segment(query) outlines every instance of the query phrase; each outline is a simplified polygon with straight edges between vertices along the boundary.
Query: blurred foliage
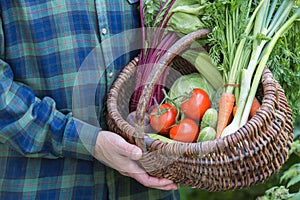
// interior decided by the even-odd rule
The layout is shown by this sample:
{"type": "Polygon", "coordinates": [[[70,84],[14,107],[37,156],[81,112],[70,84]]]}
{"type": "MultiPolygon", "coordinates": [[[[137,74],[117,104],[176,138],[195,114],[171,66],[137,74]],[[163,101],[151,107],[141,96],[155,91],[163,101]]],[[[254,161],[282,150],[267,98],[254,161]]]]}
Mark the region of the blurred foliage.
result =
{"type": "Polygon", "coordinates": [[[293,199],[295,195],[294,194],[290,194],[288,189],[284,186],[279,186],[281,187],[276,186],[271,188],[266,191],[264,196],[260,197],[258,197],[258,200],[278,200],[283,199],[281,200],[289,199],[293,199]]]}
{"type": "Polygon", "coordinates": [[[193,189],[185,186],[181,186],[180,191],[182,200],[198,200],[202,199],[209,200],[233,200],[231,199],[240,200],[270,200],[289,199],[293,200],[300,199],[300,159],[300,115],[296,119],[294,124],[295,128],[294,137],[294,141],[290,156],[286,163],[282,167],[278,172],[274,174],[268,179],[264,183],[246,188],[232,191],[220,192],[209,192],[197,189],[193,189]]]}

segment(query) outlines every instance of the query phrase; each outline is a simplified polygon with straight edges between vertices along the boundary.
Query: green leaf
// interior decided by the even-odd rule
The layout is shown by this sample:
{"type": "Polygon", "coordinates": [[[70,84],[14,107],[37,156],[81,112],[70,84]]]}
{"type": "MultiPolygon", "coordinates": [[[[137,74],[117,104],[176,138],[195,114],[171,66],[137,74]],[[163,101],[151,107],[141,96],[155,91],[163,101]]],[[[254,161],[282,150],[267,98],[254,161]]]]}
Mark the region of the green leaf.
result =
{"type": "Polygon", "coordinates": [[[298,175],[294,177],[288,182],[287,187],[289,187],[299,182],[300,182],[300,174],[298,174],[298,175]]]}
{"type": "Polygon", "coordinates": [[[174,4],[173,9],[172,7],[171,12],[181,12],[185,13],[192,14],[199,16],[201,13],[201,11],[203,15],[204,14],[206,6],[197,4],[189,5],[182,5],[176,6],[176,4],[174,4]]]}
{"type": "Polygon", "coordinates": [[[198,17],[192,14],[185,13],[181,12],[177,12],[175,13],[174,13],[170,20],[168,24],[168,26],[172,27],[173,30],[177,32],[181,32],[182,33],[187,34],[194,31],[205,28],[203,24],[198,17]]]}
{"type": "Polygon", "coordinates": [[[300,198],[300,190],[297,194],[296,192],[292,197],[292,200],[299,200],[300,198]]]}
{"type": "MultiPolygon", "coordinates": [[[[284,172],[283,176],[281,176],[280,181],[281,182],[289,180],[291,180],[295,177],[300,176],[300,163],[295,163],[297,164],[292,165],[288,170],[284,172]]],[[[298,181],[297,180],[293,180],[298,182],[299,182],[299,178],[298,181]]]]}
{"type": "Polygon", "coordinates": [[[265,190],[265,195],[261,198],[258,200],[262,200],[266,199],[269,200],[273,200],[288,199],[292,197],[293,195],[289,193],[289,190],[283,186],[276,186],[271,188],[266,191],[265,190]]]}
{"type": "MultiPolygon", "coordinates": [[[[295,140],[292,144],[291,154],[292,153],[294,153],[300,157],[300,140],[295,140]]],[[[297,131],[295,128],[295,139],[297,137],[296,132],[297,131]]],[[[300,134],[299,131],[298,134],[300,134]]]]}
{"type": "Polygon", "coordinates": [[[300,96],[300,80],[299,82],[300,74],[300,33],[299,35],[300,27],[300,20],[294,22],[293,26],[280,38],[271,55],[268,64],[267,64],[272,72],[275,78],[280,84],[284,90],[289,104],[293,111],[294,118],[300,115],[300,106],[299,102],[300,96]]]}

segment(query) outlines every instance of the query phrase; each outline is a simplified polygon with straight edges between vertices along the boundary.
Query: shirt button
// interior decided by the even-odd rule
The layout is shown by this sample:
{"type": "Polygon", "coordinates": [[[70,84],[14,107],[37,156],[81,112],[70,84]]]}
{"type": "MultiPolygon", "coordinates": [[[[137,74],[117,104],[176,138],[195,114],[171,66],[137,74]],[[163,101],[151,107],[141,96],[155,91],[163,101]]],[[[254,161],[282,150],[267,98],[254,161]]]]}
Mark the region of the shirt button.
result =
{"type": "Polygon", "coordinates": [[[105,28],[102,29],[102,33],[103,35],[107,34],[107,29],[105,28]]]}
{"type": "Polygon", "coordinates": [[[114,72],[110,72],[109,74],[109,78],[112,78],[114,74],[112,73],[114,72]]]}

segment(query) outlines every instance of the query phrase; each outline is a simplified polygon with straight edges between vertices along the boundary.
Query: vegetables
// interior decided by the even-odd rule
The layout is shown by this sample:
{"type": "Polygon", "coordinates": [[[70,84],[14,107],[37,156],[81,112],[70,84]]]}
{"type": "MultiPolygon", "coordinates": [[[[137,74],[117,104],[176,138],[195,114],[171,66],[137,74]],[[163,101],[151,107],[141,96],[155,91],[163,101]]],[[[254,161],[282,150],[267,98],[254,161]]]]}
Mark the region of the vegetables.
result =
{"type": "Polygon", "coordinates": [[[214,89],[213,88],[201,74],[197,73],[192,73],[190,74],[184,75],[175,80],[170,89],[169,94],[170,98],[177,102],[181,100],[183,96],[185,96],[189,93],[195,88],[200,88],[204,90],[209,96],[211,99],[214,93],[214,89]]]}
{"type": "MultiPolygon", "coordinates": [[[[201,123],[205,130],[211,133],[212,131],[204,128],[204,126],[209,127],[214,129],[216,125],[217,121],[217,111],[211,107],[210,99],[207,93],[203,89],[199,88],[193,88],[188,95],[185,91],[183,95],[172,98],[163,90],[164,98],[161,103],[156,105],[153,109],[150,115],[150,124],[154,130],[158,132],[161,135],[176,141],[185,142],[196,142],[198,138],[200,130],[199,125],[201,123]]],[[[214,136],[210,136],[209,138],[215,138],[215,133],[214,136]]],[[[208,136],[204,136],[206,141],[208,136]]],[[[200,76],[200,77],[202,81],[202,76],[200,76]]]]}
{"type": "MultiPolygon", "coordinates": [[[[249,118],[252,118],[255,114],[257,110],[259,110],[261,105],[260,104],[260,103],[256,97],[254,97],[254,99],[252,103],[252,105],[250,111],[249,118]]],[[[236,104],[233,108],[232,114],[234,115],[232,116],[235,116],[237,108],[237,106],[236,104]]]]}
{"type": "Polygon", "coordinates": [[[153,129],[164,135],[167,135],[170,128],[176,121],[177,111],[175,107],[170,104],[163,104],[159,106],[154,108],[150,115],[150,123],[153,129]]]}
{"type": "Polygon", "coordinates": [[[183,58],[187,59],[189,62],[193,63],[198,72],[202,75],[205,80],[214,88],[214,91],[218,90],[223,87],[223,79],[221,74],[215,65],[213,64],[209,54],[203,51],[187,50],[187,51],[183,53],[183,58]]]}
{"type": "MultiPolygon", "coordinates": [[[[294,4],[293,0],[259,0],[248,1],[242,0],[219,0],[207,3],[206,12],[201,20],[207,24],[213,31],[209,36],[210,48],[210,56],[213,60],[212,64],[207,54],[196,53],[192,50],[184,54],[188,59],[193,61],[198,70],[207,82],[205,85],[211,85],[213,92],[206,91],[211,99],[214,92],[223,86],[223,92],[219,102],[219,107],[217,133],[217,137],[223,137],[234,132],[246,123],[251,113],[251,109],[254,105],[256,91],[263,71],[267,63],[273,49],[278,40],[283,34],[300,15],[300,9],[296,10],[293,15],[292,9],[294,4]],[[206,79],[210,74],[205,72],[203,65],[210,67],[215,72],[218,68],[223,75],[220,79],[220,73],[216,73],[217,80],[215,83],[213,77],[206,79]],[[236,106],[236,112],[232,121],[233,111],[233,106],[236,106]],[[220,84],[221,80],[225,82],[220,84]]],[[[175,83],[169,94],[173,98],[177,98],[175,103],[177,104],[185,94],[190,87],[183,85],[179,81],[177,87],[175,83]],[[186,90],[183,92],[171,92],[181,89],[186,90]]],[[[151,54],[144,54],[147,62],[153,59],[156,63],[157,56],[165,52],[156,49],[156,45],[150,45],[149,51],[151,54]]],[[[201,117],[194,117],[188,114],[187,109],[191,109],[191,106],[182,107],[183,103],[180,107],[183,116],[201,121],[201,117]]],[[[163,24],[167,21],[173,18],[168,15],[158,15],[157,19],[164,21],[163,24]]],[[[170,44],[168,39],[162,39],[159,45],[170,44]]],[[[166,7],[158,10],[172,11],[175,7],[166,7]]],[[[164,33],[154,36],[164,36],[168,34],[164,33]]],[[[167,5],[166,1],[162,1],[163,5],[167,5]]],[[[188,84],[189,80],[184,84],[188,84]]],[[[180,115],[183,120],[185,118],[180,115]]],[[[259,109],[258,106],[255,110],[259,109]]],[[[178,123],[182,120],[178,120],[178,123]]]]}
{"type": "MultiPolygon", "coordinates": [[[[142,91],[145,85],[147,78],[152,70],[155,69],[156,63],[160,60],[179,37],[205,27],[199,17],[205,13],[206,1],[172,0],[140,0],[140,13],[142,32],[142,46],[137,67],[136,86],[130,106],[130,111],[135,111],[142,91]]],[[[148,109],[157,102],[161,102],[163,98],[163,95],[161,91],[163,85],[165,85],[166,77],[168,73],[168,66],[159,78],[157,82],[157,87],[154,88],[148,105],[148,109]]],[[[175,52],[179,54],[180,52],[175,52]]]]}
{"type": "Polygon", "coordinates": [[[258,110],[259,110],[261,105],[260,104],[260,103],[256,97],[254,97],[250,111],[249,116],[251,118],[254,116],[257,111],[258,110]]]}
{"type": "Polygon", "coordinates": [[[199,134],[199,130],[198,125],[194,120],[187,118],[185,118],[182,120],[175,126],[170,129],[170,138],[176,140],[176,141],[187,142],[194,142],[196,141],[199,134]]]}
{"type": "Polygon", "coordinates": [[[209,109],[211,105],[210,100],[208,95],[205,91],[200,88],[194,88],[191,92],[187,98],[184,98],[180,105],[180,108],[183,113],[188,117],[195,120],[201,120],[203,116],[207,109],[209,109]]]}
{"type": "Polygon", "coordinates": [[[200,16],[204,14],[206,6],[207,6],[206,1],[202,1],[178,0],[175,1],[171,0],[142,0],[143,14],[142,19],[145,27],[159,27],[159,23],[164,19],[160,14],[165,14],[165,16],[172,15],[166,25],[167,29],[174,32],[186,34],[203,28],[204,25],[200,19],[200,16]]]}
{"type": "Polygon", "coordinates": [[[233,118],[235,116],[237,108],[237,106],[236,104],[233,108],[232,115],[233,113],[233,118]]]}
{"type": "MultiPolygon", "coordinates": [[[[226,127],[223,132],[221,127],[217,132],[218,136],[221,129],[223,137],[234,132],[247,122],[252,104],[263,70],[267,63],[269,57],[278,39],[300,15],[300,9],[296,10],[293,16],[289,17],[294,2],[291,0],[284,0],[278,5],[276,0],[247,1],[220,0],[212,2],[207,9],[207,18],[206,22],[213,28],[210,37],[210,41],[212,45],[210,52],[211,57],[221,70],[225,81],[224,93],[231,94],[235,96],[237,107],[236,115],[230,125],[225,124],[226,127]]],[[[225,112],[219,110],[219,115],[225,112]]],[[[220,105],[219,109],[223,106],[220,105]]]]}
{"type": "MultiPolygon", "coordinates": [[[[194,142],[197,140],[199,133],[199,128],[198,123],[202,118],[204,114],[210,107],[210,100],[206,92],[200,88],[194,88],[187,96],[183,96],[179,101],[174,101],[164,90],[165,97],[163,101],[154,108],[150,115],[150,123],[154,130],[158,131],[161,134],[177,141],[186,142],[194,142]],[[163,103],[166,101],[171,103],[163,103]]],[[[178,99],[178,97],[175,98],[178,99]]]]}
{"type": "Polygon", "coordinates": [[[202,117],[200,128],[201,130],[205,128],[206,127],[211,127],[215,129],[218,121],[218,112],[217,110],[213,108],[208,108],[210,109],[207,109],[203,116],[203,119],[202,117]]]}
{"type": "MultiPolygon", "coordinates": [[[[196,121],[189,118],[184,118],[178,121],[172,125],[170,126],[168,134],[164,132],[159,134],[150,133],[146,134],[151,138],[154,139],[158,139],[164,142],[175,142],[173,141],[188,142],[190,143],[195,142],[202,142],[210,140],[214,140],[216,137],[216,131],[214,127],[216,127],[217,119],[217,115],[218,115],[216,110],[212,108],[210,108],[206,110],[204,115],[201,121],[201,128],[200,130],[199,126],[196,121]]],[[[163,105],[167,105],[165,104],[160,104],[163,105]]],[[[157,109],[156,107],[154,110],[157,109]]]]}
{"type": "Polygon", "coordinates": [[[220,137],[224,128],[228,125],[235,100],[239,98],[239,87],[237,87],[239,83],[241,68],[242,70],[249,59],[249,49],[246,43],[251,27],[252,18],[249,19],[250,12],[252,12],[251,1],[249,4],[244,1],[238,1],[236,2],[229,0],[227,1],[217,1],[212,4],[210,12],[215,14],[210,16],[210,26],[215,28],[210,36],[210,40],[213,44],[210,53],[213,59],[220,67],[225,82],[224,90],[219,102],[219,121],[217,127],[217,137],[220,137]],[[250,26],[248,23],[250,20],[250,26]]]}
{"type": "Polygon", "coordinates": [[[208,141],[210,140],[214,140],[216,137],[216,132],[214,128],[210,127],[206,127],[202,129],[201,130],[198,137],[197,141],[200,142],[208,141]]]}
{"type": "Polygon", "coordinates": [[[228,124],[229,123],[232,112],[234,106],[235,100],[234,94],[230,93],[223,93],[220,99],[219,104],[218,120],[217,127],[217,133],[216,137],[218,138],[221,136],[222,132],[224,129],[228,124]]]}
{"type": "Polygon", "coordinates": [[[205,12],[206,2],[207,1],[200,1],[180,0],[176,0],[170,11],[173,14],[168,24],[168,28],[173,31],[185,34],[198,30],[203,28],[204,25],[200,19],[200,16],[205,12]]]}
{"type": "MultiPolygon", "coordinates": [[[[247,69],[253,74],[255,73],[251,87],[251,89],[249,85],[250,90],[244,107],[242,117],[240,122],[240,126],[245,124],[247,121],[246,115],[249,114],[256,91],[259,84],[260,80],[263,70],[274,47],[278,39],[291,25],[296,19],[300,17],[300,8],[298,8],[294,14],[289,18],[287,18],[293,6],[294,1],[286,0],[281,4],[275,13],[269,11],[269,1],[267,1],[266,6],[262,8],[258,13],[263,16],[265,20],[263,21],[256,17],[255,31],[264,33],[267,37],[272,39],[265,40],[257,39],[253,44],[253,49],[256,50],[252,52],[251,61],[253,61],[252,58],[256,59],[257,51],[260,52],[257,66],[250,62],[247,69]],[[269,19],[273,17],[273,20],[269,19]],[[262,51],[261,48],[265,48],[262,51]]],[[[253,76],[248,77],[249,79],[253,76]]],[[[273,4],[275,2],[270,2],[273,4]]]]}
{"type": "Polygon", "coordinates": [[[209,108],[205,113],[202,119],[200,128],[200,132],[197,140],[198,142],[202,142],[216,139],[217,134],[215,129],[218,121],[218,112],[217,110],[213,108],[209,108]]]}
{"type": "MultiPolygon", "coordinates": [[[[170,10],[175,1],[176,0],[164,1],[158,1],[140,0],[140,13],[142,32],[142,46],[139,58],[137,67],[135,91],[134,91],[130,106],[130,111],[136,110],[137,105],[144,87],[146,83],[147,78],[152,70],[155,68],[155,65],[159,60],[167,51],[170,47],[176,40],[178,37],[176,33],[170,32],[166,29],[168,23],[172,15],[168,15],[170,10]]],[[[161,102],[163,98],[163,94],[161,91],[165,81],[168,70],[167,69],[159,79],[157,83],[157,87],[153,89],[152,97],[148,105],[148,109],[157,102],[161,102]]]]}
{"type": "Polygon", "coordinates": [[[147,135],[151,138],[155,140],[159,140],[163,142],[170,143],[175,142],[175,140],[173,140],[167,137],[163,136],[159,134],[153,133],[147,133],[147,135]]]}

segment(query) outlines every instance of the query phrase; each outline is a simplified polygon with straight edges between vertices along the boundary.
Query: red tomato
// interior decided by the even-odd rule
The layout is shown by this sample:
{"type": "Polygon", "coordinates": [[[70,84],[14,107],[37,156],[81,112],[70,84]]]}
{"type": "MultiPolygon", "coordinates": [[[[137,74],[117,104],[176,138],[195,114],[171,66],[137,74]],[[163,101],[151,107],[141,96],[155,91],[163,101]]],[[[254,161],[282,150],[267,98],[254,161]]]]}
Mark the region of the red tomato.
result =
{"type": "Polygon", "coordinates": [[[174,125],[176,121],[177,111],[177,110],[173,105],[169,104],[163,104],[158,108],[159,107],[154,108],[150,115],[150,123],[153,129],[164,135],[168,135],[169,130],[170,126],[174,125]]]}
{"type": "Polygon", "coordinates": [[[180,106],[181,111],[188,117],[195,120],[201,120],[206,110],[211,107],[211,103],[208,94],[202,89],[198,88],[194,88],[192,92],[190,97],[182,102],[180,106]]]}
{"type": "Polygon", "coordinates": [[[177,141],[186,142],[190,142],[188,143],[194,142],[197,140],[199,133],[199,129],[198,125],[194,120],[187,118],[185,118],[177,125],[171,128],[169,134],[170,134],[170,138],[177,141]]]}

